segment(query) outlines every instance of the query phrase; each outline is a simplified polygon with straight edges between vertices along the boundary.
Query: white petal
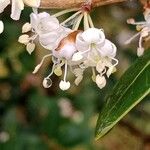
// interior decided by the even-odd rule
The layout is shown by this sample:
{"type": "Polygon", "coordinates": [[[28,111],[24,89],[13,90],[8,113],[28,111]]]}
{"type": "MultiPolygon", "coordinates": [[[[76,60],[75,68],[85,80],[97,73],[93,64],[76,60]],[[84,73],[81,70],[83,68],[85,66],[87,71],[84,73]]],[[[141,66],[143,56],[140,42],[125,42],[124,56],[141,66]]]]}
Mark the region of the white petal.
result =
{"type": "Polygon", "coordinates": [[[98,75],[96,77],[96,82],[97,86],[101,89],[105,87],[106,85],[106,80],[104,76],[98,75]]]}
{"type": "Polygon", "coordinates": [[[32,27],[35,31],[35,32],[39,33],[40,31],[42,34],[47,33],[51,31],[52,32],[53,30],[53,32],[58,29],[59,29],[60,26],[59,23],[58,19],[56,17],[50,16],[51,15],[45,12],[43,12],[38,14],[32,13],[31,12],[30,19],[30,20],[32,27]]]}
{"type": "Polygon", "coordinates": [[[10,0],[0,0],[0,13],[2,13],[6,7],[10,4],[10,0]]]}
{"type": "Polygon", "coordinates": [[[92,43],[96,43],[94,44],[99,43],[103,43],[105,39],[105,37],[104,33],[101,29],[93,28],[89,28],[89,29],[85,31],[82,33],[82,37],[86,42],[91,44],[92,43]]]}
{"type": "Polygon", "coordinates": [[[105,68],[105,63],[104,62],[100,60],[97,64],[96,66],[96,70],[100,73],[102,73],[102,72],[105,68]]]}
{"type": "Polygon", "coordinates": [[[109,79],[109,77],[110,75],[116,71],[116,68],[113,66],[111,66],[108,70],[106,74],[109,79]]]}
{"type": "Polygon", "coordinates": [[[57,58],[65,58],[66,60],[70,60],[75,52],[77,51],[75,46],[74,43],[67,43],[69,44],[65,44],[60,50],[57,50],[59,51],[53,50],[53,55],[57,58]]]}
{"type": "Polygon", "coordinates": [[[117,48],[116,47],[112,42],[106,39],[103,47],[98,47],[100,53],[102,57],[108,56],[109,57],[115,57],[116,55],[117,48]]]}
{"type": "Polygon", "coordinates": [[[85,41],[84,40],[82,37],[82,33],[79,33],[76,38],[76,47],[78,51],[85,51],[89,49],[90,44],[85,41]]]}
{"type": "Polygon", "coordinates": [[[2,33],[4,29],[4,25],[2,21],[0,21],[0,35],[2,33]]]}
{"type": "Polygon", "coordinates": [[[79,52],[75,53],[72,57],[72,61],[81,61],[79,60],[83,59],[83,54],[82,56],[81,52],[79,52]]]}
{"type": "Polygon", "coordinates": [[[23,0],[12,0],[11,14],[11,18],[15,20],[19,20],[21,13],[21,12],[24,8],[24,5],[23,0]]]}

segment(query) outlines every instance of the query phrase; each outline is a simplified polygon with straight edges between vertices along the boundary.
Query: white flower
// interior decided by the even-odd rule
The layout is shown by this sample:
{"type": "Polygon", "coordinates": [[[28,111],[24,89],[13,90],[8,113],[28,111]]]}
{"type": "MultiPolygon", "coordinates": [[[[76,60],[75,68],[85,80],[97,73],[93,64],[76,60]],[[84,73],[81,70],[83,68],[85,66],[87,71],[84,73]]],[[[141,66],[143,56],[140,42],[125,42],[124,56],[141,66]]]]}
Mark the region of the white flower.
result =
{"type": "MultiPolygon", "coordinates": [[[[53,65],[51,73],[47,76],[43,82],[43,86],[47,88],[50,86],[48,84],[47,86],[47,81],[51,80],[50,78],[53,74],[54,72],[57,76],[61,76],[63,72],[62,71],[61,67],[65,65],[64,74],[63,82],[62,80],[59,85],[61,90],[66,90],[70,88],[70,84],[69,80],[67,83],[66,81],[68,70],[68,66],[72,67],[71,58],[75,51],[76,53],[75,41],[77,32],[72,32],[66,37],[62,39],[57,49],[52,50],[52,53],[44,56],[42,59],[42,60],[35,68],[33,72],[35,75],[42,65],[44,61],[47,57],[52,56],[53,65]]],[[[79,84],[79,81],[78,82],[79,84]]]]}
{"type": "Polygon", "coordinates": [[[35,32],[36,37],[39,36],[39,41],[43,47],[50,50],[55,49],[59,46],[58,45],[60,42],[70,31],[68,28],[68,30],[59,24],[59,22],[57,18],[53,16],[49,16],[51,15],[45,12],[41,12],[43,13],[35,14],[37,13],[32,13],[30,16],[30,21],[34,34],[35,32]]]}
{"type": "Polygon", "coordinates": [[[2,33],[4,29],[4,25],[2,21],[0,21],[0,35],[2,33]]]}
{"type": "Polygon", "coordinates": [[[70,82],[69,81],[67,82],[62,80],[59,85],[60,89],[64,91],[69,89],[70,87],[70,82]]]}
{"type": "Polygon", "coordinates": [[[105,40],[105,36],[102,29],[90,28],[89,29],[83,32],[84,33],[80,33],[77,35],[76,42],[76,46],[78,50],[78,51],[82,51],[82,52],[87,50],[92,47],[90,46],[93,45],[96,47],[100,47],[103,46],[105,40]]]}
{"type": "MultiPolygon", "coordinates": [[[[106,82],[106,80],[104,76],[102,75],[106,74],[108,78],[114,71],[115,66],[118,64],[118,60],[114,58],[116,55],[117,49],[115,45],[110,41],[106,39],[105,40],[105,36],[103,30],[94,28],[90,28],[81,33],[78,33],[76,40],[76,47],[78,51],[78,52],[75,53],[72,58],[72,61],[77,61],[77,63],[80,59],[82,63],[82,67],[80,64],[79,67],[83,69],[90,67],[92,68],[92,77],[93,81],[97,83],[98,87],[102,88],[105,86],[106,82]],[[99,74],[100,75],[96,75],[96,70],[99,74]]],[[[75,83],[78,84],[78,82],[83,79],[82,75],[78,75],[76,80],[75,83]]]]}
{"type": "Polygon", "coordinates": [[[104,76],[98,75],[96,77],[96,82],[97,86],[101,89],[105,87],[106,85],[106,80],[104,76]]]}
{"type": "Polygon", "coordinates": [[[142,45],[143,39],[149,36],[150,34],[150,9],[146,9],[146,12],[145,10],[144,15],[145,21],[137,22],[136,23],[134,19],[128,19],[127,22],[129,24],[136,25],[136,26],[138,33],[136,34],[128,40],[127,39],[126,44],[129,44],[132,40],[138,36],[139,36],[139,45],[137,49],[137,55],[139,56],[143,55],[144,51],[144,49],[142,45]]]}
{"type": "Polygon", "coordinates": [[[85,30],[82,34],[81,36],[85,42],[89,43],[90,45],[92,43],[98,45],[102,45],[105,39],[105,36],[102,29],[92,28],[88,28],[90,29],[85,30]]]}

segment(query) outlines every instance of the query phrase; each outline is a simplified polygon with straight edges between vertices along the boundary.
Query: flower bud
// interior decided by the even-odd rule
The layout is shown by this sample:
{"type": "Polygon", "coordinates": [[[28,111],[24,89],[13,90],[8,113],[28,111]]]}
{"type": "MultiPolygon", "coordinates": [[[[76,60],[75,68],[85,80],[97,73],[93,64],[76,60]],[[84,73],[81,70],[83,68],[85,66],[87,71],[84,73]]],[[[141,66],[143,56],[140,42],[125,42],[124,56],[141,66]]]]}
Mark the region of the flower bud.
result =
{"type": "Polygon", "coordinates": [[[35,44],[33,43],[28,43],[26,47],[26,49],[30,55],[34,50],[35,48],[35,44]]]}
{"type": "Polygon", "coordinates": [[[97,86],[101,89],[105,87],[106,83],[106,80],[104,76],[98,75],[96,77],[96,82],[97,86]]]}
{"type": "Polygon", "coordinates": [[[127,23],[130,24],[134,24],[135,22],[136,21],[132,18],[128,19],[127,18],[127,23]]]}
{"type": "Polygon", "coordinates": [[[30,31],[31,31],[32,27],[30,23],[25,23],[22,28],[22,33],[26,33],[30,31]]]}
{"type": "Polygon", "coordinates": [[[138,47],[137,50],[137,54],[139,57],[143,55],[144,51],[144,48],[142,47],[138,47]]]}
{"type": "Polygon", "coordinates": [[[64,91],[69,89],[70,87],[70,82],[69,81],[67,82],[62,80],[59,85],[60,89],[64,91]]]}
{"type": "Polygon", "coordinates": [[[60,66],[59,66],[55,68],[54,72],[57,76],[61,76],[62,74],[62,70],[60,66]]]}
{"type": "Polygon", "coordinates": [[[43,82],[43,86],[44,88],[48,88],[52,86],[52,80],[49,78],[44,78],[43,82]]]}
{"type": "Polygon", "coordinates": [[[75,82],[75,85],[77,85],[77,87],[82,80],[83,78],[83,76],[81,75],[77,77],[74,82],[75,82]]]}
{"type": "Polygon", "coordinates": [[[25,44],[25,45],[29,43],[30,40],[29,35],[25,34],[24,34],[20,36],[18,40],[19,43],[25,44]]]}

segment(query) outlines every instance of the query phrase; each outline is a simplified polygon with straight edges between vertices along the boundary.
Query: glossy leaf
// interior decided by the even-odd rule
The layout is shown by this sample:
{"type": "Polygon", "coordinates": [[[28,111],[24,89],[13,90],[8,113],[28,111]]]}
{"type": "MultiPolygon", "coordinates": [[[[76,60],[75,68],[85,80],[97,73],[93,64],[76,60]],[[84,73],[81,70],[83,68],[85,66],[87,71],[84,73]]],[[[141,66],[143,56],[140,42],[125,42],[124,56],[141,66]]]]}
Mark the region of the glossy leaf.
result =
{"type": "Polygon", "coordinates": [[[105,135],[116,123],[120,120],[135,106],[146,96],[150,93],[150,51],[148,51],[145,55],[137,60],[124,74],[113,89],[109,96],[107,97],[106,102],[100,114],[97,122],[96,131],[96,139],[98,139],[105,135]]]}

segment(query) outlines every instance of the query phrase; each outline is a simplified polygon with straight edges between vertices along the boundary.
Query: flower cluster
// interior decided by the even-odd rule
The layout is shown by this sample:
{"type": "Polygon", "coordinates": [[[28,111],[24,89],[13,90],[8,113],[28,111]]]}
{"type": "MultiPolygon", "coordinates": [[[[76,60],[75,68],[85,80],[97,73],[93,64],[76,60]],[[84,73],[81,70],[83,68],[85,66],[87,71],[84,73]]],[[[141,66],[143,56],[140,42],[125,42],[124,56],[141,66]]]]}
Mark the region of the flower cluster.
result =
{"type": "MultiPolygon", "coordinates": [[[[87,68],[91,68],[92,72],[92,79],[97,85],[101,90],[106,84],[106,77],[109,77],[116,70],[115,67],[118,63],[118,60],[115,58],[117,49],[115,45],[110,41],[106,38],[103,29],[95,28],[92,20],[89,13],[91,8],[91,0],[87,0],[86,4],[84,4],[81,8],[77,9],[78,8],[64,10],[55,14],[51,15],[46,12],[42,12],[38,13],[38,9],[37,9],[40,5],[40,0],[31,0],[33,1],[25,0],[0,0],[0,13],[2,13],[7,6],[11,4],[11,18],[14,20],[19,20],[20,16],[25,4],[33,7],[33,13],[30,14],[30,22],[25,23],[22,28],[22,34],[19,38],[18,41],[26,46],[26,49],[30,55],[35,49],[35,42],[38,41],[42,47],[48,50],[48,54],[44,56],[39,64],[34,68],[33,74],[37,73],[41,67],[45,59],[50,58],[52,59],[53,65],[52,69],[49,75],[43,79],[43,87],[48,88],[52,85],[51,76],[54,74],[58,76],[63,76],[63,80],[60,81],[59,85],[60,89],[65,90],[69,89],[71,85],[67,79],[68,69],[74,74],[76,78],[74,82],[77,85],[82,81],[84,72],[87,68]],[[76,12],[64,21],[60,23],[58,17],[65,14],[71,12],[76,12]],[[82,19],[84,28],[83,29],[79,29],[82,19]],[[64,72],[62,71],[64,66],[64,72]]],[[[0,33],[2,33],[4,29],[4,24],[0,19],[0,33]]]]}
{"type": "Polygon", "coordinates": [[[126,44],[130,43],[133,39],[139,36],[139,45],[137,49],[137,54],[138,56],[142,56],[144,52],[144,48],[142,44],[143,43],[143,39],[147,39],[145,38],[149,37],[150,33],[150,8],[146,8],[144,13],[143,13],[145,21],[137,22],[132,18],[127,20],[128,25],[129,24],[136,25],[136,30],[137,28],[138,33],[136,34],[128,40],[127,39],[126,44]]]}
{"type": "Polygon", "coordinates": [[[76,78],[74,82],[77,86],[83,78],[84,71],[88,68],[91,68],[92,72],[92,78],[94,82],[96,82],[97,86],[101,89],[106,86],[106,76],[109,77],[116,70],[115,67],[118,63],[118,60],[115,58],[117,49],[115,45],[110,41],[106,38],[103,29],[99,29],[94,27],[92,20],[89,14],[89,5],[85,5],[80,9],[75,9],[65,10],[57,13],[53,15],[51,15],[45,12],[38,13],[37,11],[33,12],[30,16],[30,23],[25,23],[22,28],[23,35],[20,36],[18,41],[21,43],[26,45],[26,48],[30,55],[34,51],[35,47],[34,41],[38,40],[41,45],[46,49],[49,50],[49,54],[45,55],[42,59],[40,63],[36,66],[33,72],[34,74],[38,72],[46,58],[50,57],[52,58],[53,66],[51,71],[49,75],[43,79],[43,86],[48,89],[52,84],[51,76],[54,74],[58,76],[63,76],[63,80],[60,81],[59,86],[61,90],[68,90],[71,85],[67,78],[68,68],[74,74],[76,78]],[[77,11],[73,15],[61,23],[59,22],[58,17],[62,15],[72,11],[77,11]],[[84,30],[79,29],[82,20],[83,18],[84,30]],[[68,28],[66,24],[71,24],[72,28],[68,28]],[[64,74],[63,71],[63,65],[64,67],[64,74]]]}

